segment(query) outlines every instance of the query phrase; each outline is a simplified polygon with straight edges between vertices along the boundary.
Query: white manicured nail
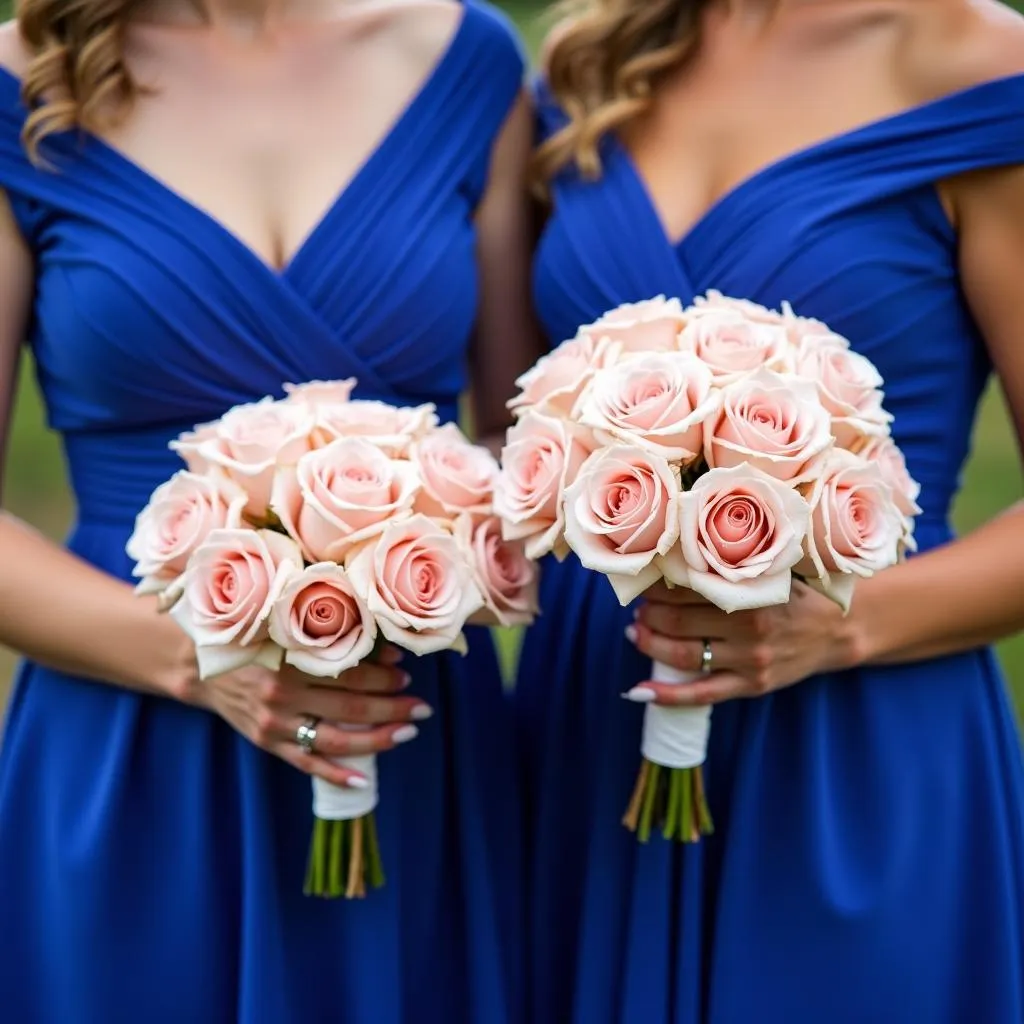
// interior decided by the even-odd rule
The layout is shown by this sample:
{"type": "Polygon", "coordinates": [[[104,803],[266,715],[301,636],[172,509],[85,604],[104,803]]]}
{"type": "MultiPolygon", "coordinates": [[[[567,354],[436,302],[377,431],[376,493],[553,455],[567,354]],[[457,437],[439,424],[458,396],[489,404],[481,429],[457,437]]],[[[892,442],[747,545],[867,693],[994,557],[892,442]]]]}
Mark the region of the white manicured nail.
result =
{"type": "Polygon", "coordinates": [[[637,686],[623,695],[624,698],[630,701],[638,703],[650,703],[657,699],[657,693],[649,688],[637,686]]]}
{"type": "Polygon", "coordinates": [[[396,730],[392,735],[392,741],[397,744],[408,742],[415,738],[418,734],[418,729],[413,725],[405,725],[396,730]]]}
{"type": "Polygon", "coordinates": [[[434,713],[433,709],[429,706],[425,704],[418,704],[411,709],[410,716],[414,721],[424,721],[432,717],[434,713]]]}
{"type": "Polygon", "coordinates": [[[346,787],[362,790],[369,788],[369,784],[368,780],[360,776],[350,776],[347,780],[346,787]]]}
{"type": "Polygon", "coordinates": [[[638,637],[638,631],[635,625],[631,624],[625,628],[625,635],[628,641],[633,644],[636,644],[638,637]]]}

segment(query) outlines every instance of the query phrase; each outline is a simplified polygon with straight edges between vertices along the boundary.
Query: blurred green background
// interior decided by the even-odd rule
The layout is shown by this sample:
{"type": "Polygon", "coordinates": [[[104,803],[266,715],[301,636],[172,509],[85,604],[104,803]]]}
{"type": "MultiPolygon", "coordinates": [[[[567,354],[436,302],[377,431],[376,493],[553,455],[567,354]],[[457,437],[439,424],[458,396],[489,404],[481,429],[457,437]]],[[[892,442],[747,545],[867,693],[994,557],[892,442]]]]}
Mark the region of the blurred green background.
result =
{"type": "MultiPolygon", "coordinates": [[[[47,430],[28,359],[24,362],[5,474],[5,498],[8,509],[55,537],[61,536],[68,526],[72,512],[57,440],[47,430]]],[[[959,530],[967,532],[1022,497],[1024,490],[1021,467],[1000,393],[994,387],[983,404],[974,440],[973,455],[965,474],[962,491],[956,507],[956,520],[959,530]]],[[[527,0],[500,4],[516,18],[531,49],[535,49],[544,29],[543,5],[527,0]]],[[[999,648],[1019,709],[1024,716],[1024,637],[1018,637],[999,648]]],[[[15,660],[0,649],[0,704],[15,660]]],[[[506,653],[512,654],[511,646],[506,643],[506,653]]]]}

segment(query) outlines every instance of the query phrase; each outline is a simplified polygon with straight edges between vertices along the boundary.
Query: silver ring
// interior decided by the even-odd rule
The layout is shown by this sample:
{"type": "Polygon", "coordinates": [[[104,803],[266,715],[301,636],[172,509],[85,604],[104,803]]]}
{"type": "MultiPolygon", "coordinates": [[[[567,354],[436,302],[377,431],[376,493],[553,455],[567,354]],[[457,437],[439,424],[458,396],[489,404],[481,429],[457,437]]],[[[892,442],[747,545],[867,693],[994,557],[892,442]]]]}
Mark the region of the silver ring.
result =
{"type": "Polygon", "coordinates": [[[315,744],[317,736],[317,727],[320,719],[314,716],[311,716],[297,728],[295,741],[305,754],[312,755],[315,751],[315,744]]]}
{"type": "Polygon", "coordinates": [[[704,675],[708,675],[712,673],[713,653],[710,639],[704,639],[700,665],[700,672],[704,675]]]}

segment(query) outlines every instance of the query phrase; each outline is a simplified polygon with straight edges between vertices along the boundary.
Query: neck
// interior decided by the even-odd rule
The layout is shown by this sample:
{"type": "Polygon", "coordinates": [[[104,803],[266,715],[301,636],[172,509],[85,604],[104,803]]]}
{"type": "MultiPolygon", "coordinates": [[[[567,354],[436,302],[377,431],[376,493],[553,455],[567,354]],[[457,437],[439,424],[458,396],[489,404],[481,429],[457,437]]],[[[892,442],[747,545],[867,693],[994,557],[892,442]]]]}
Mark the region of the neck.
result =
{"type": "Polygon", "coordinates": [[[250,39],[258,37],[276,27],[289,22],[322,20],[344,2],[353,7],[372,0],[153,0],[147,5],[151,12],[162,21],[184,25],[201,25],[217,29],[230,36],[250,39]]]}
{"type": "Polygon", "coordinates": [[[721,26],[730,25],[745,32],[752,30],[757,32],[773,24],[781,16],[801,7],[816,3],[820,4],[823,0],[710,0],[705,9],[707,19],[721,26]]]}

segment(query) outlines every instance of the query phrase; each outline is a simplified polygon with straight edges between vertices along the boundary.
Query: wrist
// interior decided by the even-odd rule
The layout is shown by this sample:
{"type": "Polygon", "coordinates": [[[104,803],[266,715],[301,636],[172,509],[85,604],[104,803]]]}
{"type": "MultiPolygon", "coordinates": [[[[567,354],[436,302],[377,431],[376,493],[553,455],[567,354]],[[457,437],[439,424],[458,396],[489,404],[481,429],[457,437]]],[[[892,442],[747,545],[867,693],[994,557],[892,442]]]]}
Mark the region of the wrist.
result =
{"type": "Polygon", "coordinates": [[[864,603],[859,599],[862,595],[856,594],[847,614],[841,614],[836,632],[835,647],[839,670],[847,670],[857,668],[870,662],[874,656],[872,638],[875,634],[866,621],[867,617],[859,612],[864,603]]]}
{"type": "Polygon", "coordinates": [[[201,706],[203,690],[200,681],[194,643],[169,615],[157,611],[154,604],[153,611],[155,626],[151,657],[147,659],[147,677],[142,681],[146,688],[160,695],[183,703],[201,706]]]}

